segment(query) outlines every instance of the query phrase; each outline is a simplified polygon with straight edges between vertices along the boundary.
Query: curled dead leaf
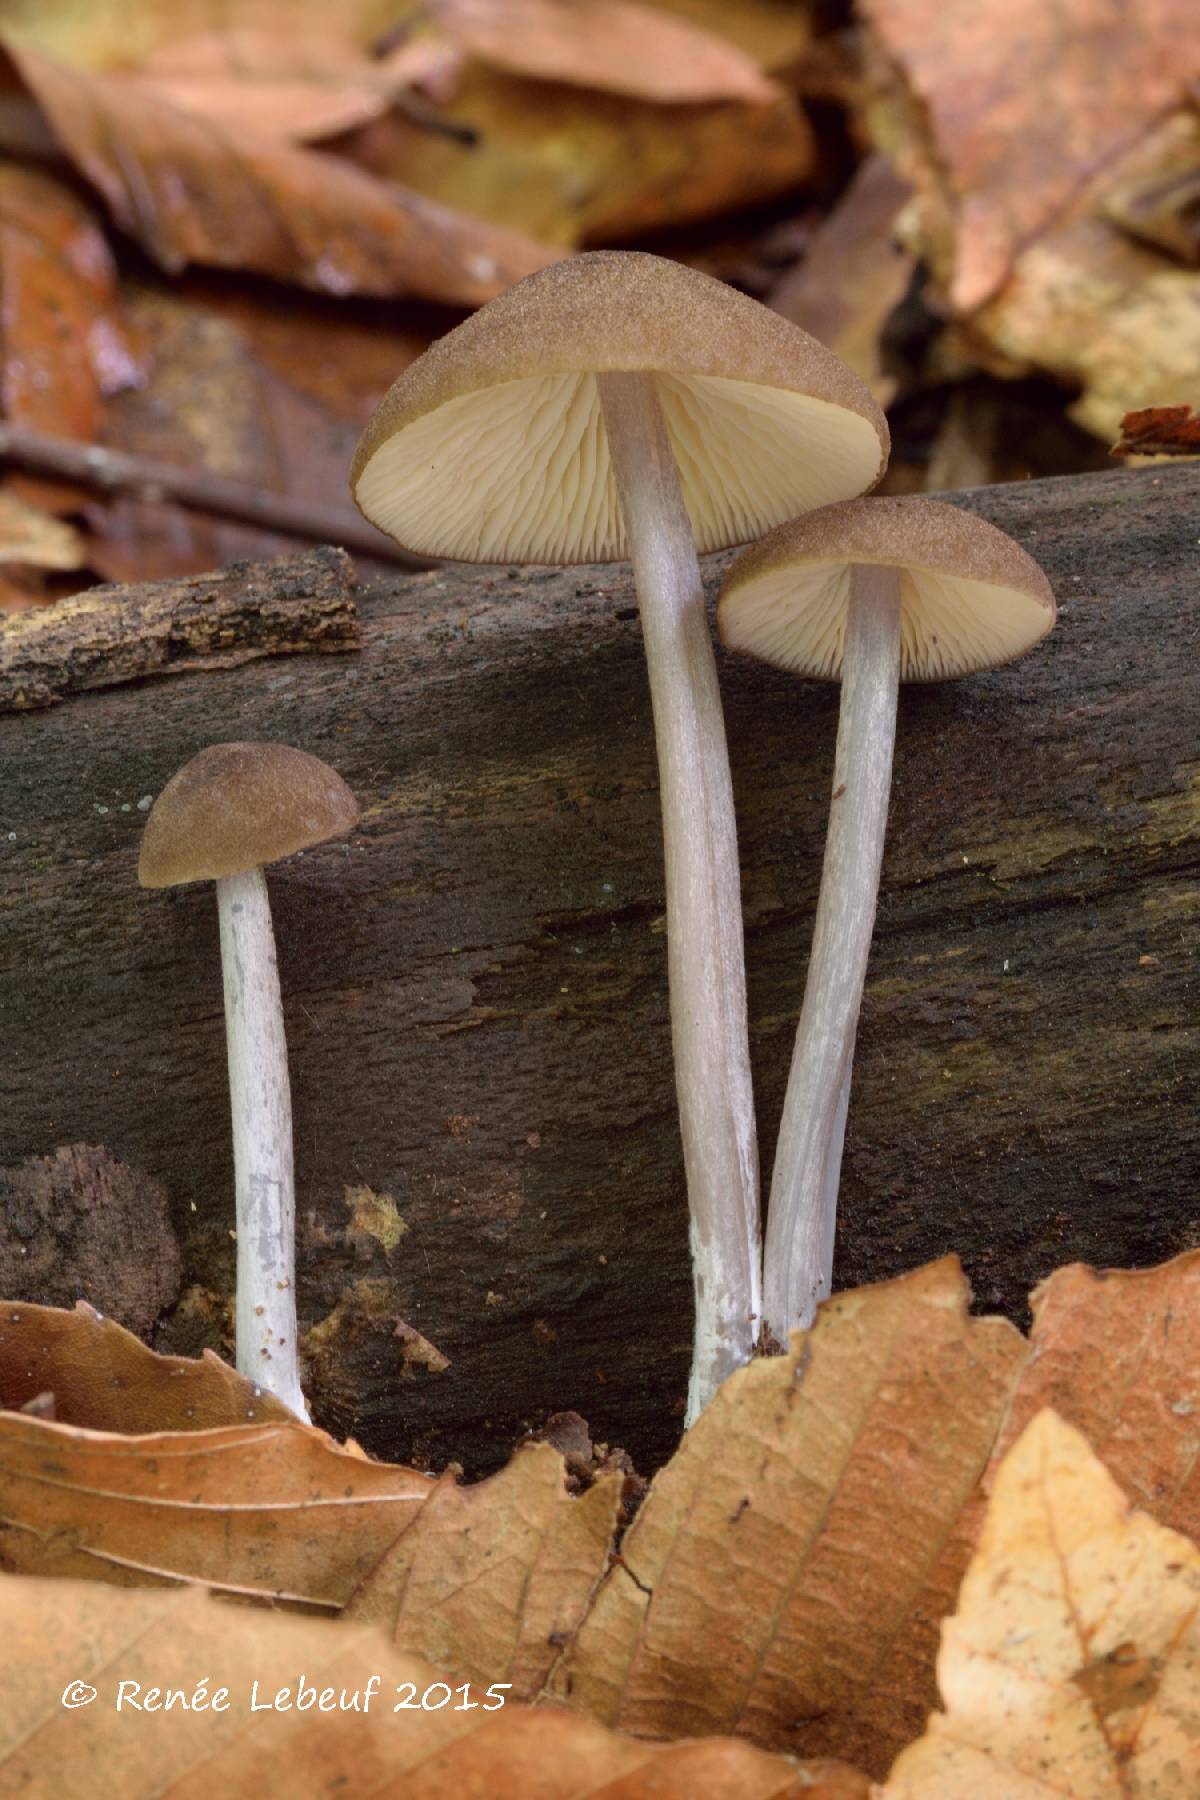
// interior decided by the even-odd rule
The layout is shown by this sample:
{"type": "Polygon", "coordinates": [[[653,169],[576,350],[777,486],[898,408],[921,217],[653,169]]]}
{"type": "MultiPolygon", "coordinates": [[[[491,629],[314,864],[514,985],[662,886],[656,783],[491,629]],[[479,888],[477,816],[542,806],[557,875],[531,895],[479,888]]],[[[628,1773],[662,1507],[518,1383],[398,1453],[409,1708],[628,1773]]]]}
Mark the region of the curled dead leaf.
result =
{"type": "Polygon", "coordinates": [[[1043,369],[1080,389],[1080,398],[1069,408],[1076,421],[1104,442],[1112,443],[1127,410],[1170,403],[1180,394],[1200,390],[1200,334],[1195,327],[1200,298],[1200,271],[1189,269],[1120,231],[1101,214],[1098,195],[1051,227],[1020,256],[1004,289],[963,327],[966,352],[996,372],[1020,375],[1043,369]]]}
{"type": "Polygon", "coordinates": [[[1147,243],[1190,267],[1200,266],[1200,113],[1194,107],[1175,112],[1149,133],[1122,162],[1118,176],[1105,184],[1103,204],[1106,215],[1133,238],[1147,243]]]}
{"type": "MultiPolygon", "coordinates": [[[[98,435],[107,397],[140,381],[145,369],[144,348],[130,329],[119,301],[116,266],[105,239],[90,211],[63,184],[42,173],[10,163],[0,168],[0,404],[8,421],[87,441],[98,435]]],[[[36,554],[18,559],[37,566],[64,569],[82,566],[82,542],[75,533],[38,528],[36,554]]],[[[70,483],[20,474],[10,480],[15,497],[59,511],[78,507],[80,495],[70,483]]]]}
{"type": "Polygon", "coordinates": [[[14,1413],[0,1414],[0,1556],[8,1570],[136,1585],[184,1581],[234,1593],[339,1610],[362,1576],[418,1515],[434,1484],[414,1471],[372,1462],[295,1421],[117,1437],[14,1413]]]}

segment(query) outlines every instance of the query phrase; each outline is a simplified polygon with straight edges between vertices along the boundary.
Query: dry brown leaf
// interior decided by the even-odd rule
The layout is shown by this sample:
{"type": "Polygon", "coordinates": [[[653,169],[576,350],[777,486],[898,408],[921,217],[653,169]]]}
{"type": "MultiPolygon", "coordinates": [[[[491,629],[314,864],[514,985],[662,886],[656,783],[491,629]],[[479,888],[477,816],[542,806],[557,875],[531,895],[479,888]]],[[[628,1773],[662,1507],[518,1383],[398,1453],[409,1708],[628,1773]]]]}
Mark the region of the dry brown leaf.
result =
{"type": "MultiPolygon", "coordinates": [[[[1184,127],[1200,160],[1200,124],[1179,114],[1124,157],[1106,166],[1076,198],[1017,252],[1000,291],[951,330],[952,356],[1005,378],[1047,373],[1081,394],[1069,410],[1078,424],[1111,444],[1126,411],[1169,404],[1200,389],[1200,334],[1196,327],[1200,271],[1150,242],[1133,237],[1110,217],[1110,200],[1135,173],[1140,179],[1156,155],[1154,144],[1176,144],[1175,125],[1184,127]]],[[[908,246],[931,265],[946,286],[955,234],[930,196],[928,174],[915,176],[924,185],[921,201],[903,215],[908,246]]],[[[878,108],[875,125],[900,159],[915,141],[911,118],[878,108]]]]}
{"type": "Polygon", "coordinates": [[[815,233],[802,261],[777,284],[767,299],[771,307],[833,349],[870,387],[880,405],[888,405],[895,394],[896,380],[881,365],[881,336],[885,321],[906,293],[917,258],[896,240],[896,219],[912,194],[908,184],[897,175],[886,156],[878,152],[865,159],[841,200],[815,233]]]}
{"type": "MultiPolygon", "coordinates": [[[[470,1489],[362,1461],[301,1426],[117,1439],[20,1416],[0,1420],[0,1513],[11,1522],[0,1544],[10,1567],[136,1583],[170,1577],[211,1582],[237,1593],[278,1593],[381,1622],[394,1642],[430,1657],[450,1680],[511,1680],[520,1695],[546,1690],[616,1726],[652,1736],[718,1730],[750,1736],[770,1748],[838,1756],[882,1774],[934,1705],[936,1636],[974,1549],[984,1512],[980,1475],[1047,1400],[1093,1435],[1106,1461],[1159,1516],[1194,1528],[1200,1514],[1200,1438],[1194,1425],[1191,1374],[1200,1364],[1200,1251],[1158,1269],[1130,1274],[1061,1269],[1037,1294],[1031,1343],[1003,1321],[968,1318],[966,1284],[951,1258],[891,1283],[836,1297],[788,1356],[758,1362],[729,1382],[656,1482],[607,1575],[618,1490],[605,1479],[579,1500],[566,1497],[562,1459],[546,1444],[522,1450],[504,1472],[470,1489]]],[[[8,1349],[9,1364],[26,1371],[10,1405],[44,1392],[39,1359],[8,1349]]],[[[92,1387],[97,1410],[79,1423],[111,1424],[102,1364],[92,1387]]]]}
{"type": "Polygon", "coordinates": [[[251,119],[256,132],[294,142],[318,141],[355,128],[387,111],[395,97],[431,78],[444,85],[449,69],[457,69],[458,56],[448,45],[430,36],[419,38],[384,60],[372,58],[345,37],[333,35],[332,21],[316,32],[301,35],[241,26],[173,40],[156,48],[137,70],[137,80],[186,111],[201,114],[237,134],[251,119]]]}
{"type": "Polygon", "coordinates": [[[554,251],[374,179],[362,170],[335,158],[246,133],[235,133],[175,107],[123,76],[87,74],[10,40],[7,52],[66,154],[102,195],[114,218],[167,271],[175,273],[192,264],[247,270],[333,294],[413,295],[465,306],[480,305],[521,277],[555,259],[554,251]]]}
{"type": "Polygon", "coordinates": [[[479,134],[477,147],[420,129],[411,120],[392,114],[342,142],[342,148],[380,176],[406,184],[436,200],[556,244],[604,243],[656,231],[765,200],[790,190],[811,172],[815,159],[813,134],[804,114],[790,96],[759,107],[701,106],[669,109],[598,92],[585,93],[562,84],[543,84],[469,63],[453,101],[439,110],[447,124],[479,134]]]}
{"type": "Polygon", "coordinates": [[[63,1392],[67,1416],[89,1430],[16,1412],[0,1416],[0,1557],[11,1570],[141,1585],[168,1578],[337,1609],[349,1601],[356,1616],[384,1622],[393,1641],[437,1659],[458,1680],[510,1681],[522,1695],[537,1695],[608,1564],[620,1504],[621,1478],[606,1474],[579,1500],[567,1493],[563,1457],[545,1443],[520,1450],[505,1470],[472,1488],[367,1460],[307,1427],[277,1420],[282,1408],[265,1396],[242,1407],[270,1419],[258,1427],[196,1432],[197,1420],[187,1415],[185,1431],[113,1437],[112,1426],[128,1418],[125,1388],[109,1403],[112,1366],[139,1365],[141,1417],[156,1383],[162,1412],[190,1412],[180,1400],[222,1377],[246,1390],[246,1384],[209,1356],[201,1364],[154,1356],[114,1327],[73,1334],[71,1375],[88,1348],[115,1344],[119,1356],[88,1367],[87,1407],[61,1375],[63,1326],[76,1316],[14,1306],[0,1313],[0,1393],[14,1410],[44,1392],[63,1392]],[[49,1327],[50,1354],[38,1354],[49,1327]]]}
{"type": "Polygon", "coordinates": [[[51,1794],[68,1800],[146,1800],[169,1791],[173,1800],[259,1800],[263,1795],[347,1793],[438,1800],[450,1795],[510,1800],[560,1800],[602,1794],[618,1800],[866,1800],[867,1782],[850,1771],[813,1771],[730,1740],[662,1746],[634,1742],[560,1709],[520,1707],[502,1692],[455,1692],[430,1665],[395,1649],[375,1629],[251,1609],[232,1610],[198,1591],[124,1594],[93,1585],[6,1577],[0,1587],[0,1783],[7,1793],[51,1794]],[[166,1690],[186,1694],[188,1709],[166,1699],[166,1690]],[[201,1681],[204,1710],[190,1710],[201,1681]]]}
{"type": "Polygon", "coordinates": [[[924,1737],[900,1755],[880,1800],[1039,1800],[1049,1792],[1070,1800],[1102,1800],[1120,1795],[1188,1795],[1200,1791],[1200,1553],[1189,1540],[1135,1511],[1079,1433],[1046,1408],[1029,1424],[998,1469],[982,1537],[964,1581],[956,1613],[945,1625],[937,1672],[946,1711],[934,1715],[924,1737]]]}
{"type": "MultiPolygon", "coordinates": [[[[983,1478],[945,1538],[939,1561],[943,1591],[955,1592],[978,1542],[994,1475],[1005,1454],[1039,1410],[1049,1405],[1088,1437],[1111,1472],[1156,1519],[1200,1537],[1200,1438],[1192,1408],[1200,1418],[1200,1385],[1190,1379],[1200,1364],[1200,1252],[1190,1252],[1147,1271],[1097,1271],[1081,1264],[1057,1270],[1031,1297],[1034,1319],[1026,1362],[983,1478]]],[[[934,1634],[925,1619],[899,1633],[894,1648],[898,1680],[912,1705],[924,1714],[935,1703],[934,1634]]],[[[893,1735],[893,1751],[904,1741],[893,1735]]]]}
{"type": "Polygon", "coordinates": [[[576,1632],[608,1561],[620,1509],[620,1478],[606,1474],[578,1499],[566,1493],[559,1451],[544,1443],[520,1448],[506,1468],[485,1482],[465,1489],[443,1478],[425,1504],[418,1529],[402,1535],[348,1603],[346,1616],[382,1625],[390,1639],[470,1681],[509,1680],[516,1698],[538,1697],[563,1647],[576,1632]]]}
{"type": "Polygon", "coordinates": [[[441,28],[465,53],[507,71],[545,81],[560,82],[666,104],[736,101],[757,106],[778,98],[780,90],[752,60],[726,39],[631,0],[435,0],[434,14],[441,28]]]}
{"type": "Polygon", "coordinates": [[[129,1433],[192,1431],[247,1422],[291,1421],[293,1415],[270,1394],[260,1390],[210,1352],[197,1359],[157,1355],[121,1326],[81,1301],[74,1311],[11,1302],[0,1303],[0,1407],[18,1409],[44,1390],[55,1393],[57,1422],[96,1432],[129,1433]]]}
{"type": "Polygon", "coordinates": [[[838,1296],[823,1306],[811,1334],[795,1334],[789,1356],[756,1362],[726,1383],[652,1488],[552,1686],[555,1694],[610,1724],[648,1736],[720,1730],[810,1754],[834,1754],[876,1768],[919,1729],[926,1700],[924,1682],[910,1675],[932,1661],[937,1623],[952,1603],[962,1560],[946,1556],[944,1541],[980,1476],[1026,1354],[1024,1339],[1007,1321],[967,1317],[968,1285],[950,1257],[896,1281],[838,1296]]]}
{"type": "Polygon", "coordinates": [[[1050,8],[1041,0],[1006,0],[1006,4],[948,8],[939,0],[865,0],[863,11],[887,63],[904,90],[910,173],[940,217],[932,233],[951,306],[967,314],[992,297],[1008,278],[1018,252],[1033,241],[1100,170],[1135,143],[1157,116],[1182,98],[1185,84],[1200,71],[1200,39],[1194,29],[1194,0],[1149,0],[1136,7],[1100,5],[1098,0],[1069,0],[1050,8]]]}
{"type": "Polygon", "coordinates": [[[125,1586],[184,1580],[232,1592],[337,1609],[398,1536],[416,1521],[434,1483],[413,1471],[370,1461],[305,1425],[275,1420],[226,1428],[119,1437],[14,1413],[0,1414],[0,1560],[16,1573],[89,1578],[125,1586]]]}
{"type": "Polygon", "coordinates": [[[1141,1507],[1161,1523],[1200,1541],[1200,1252],[1188,1252],[1156,1268],[1140,1271],[1098,1271],[1081,1264],[1058,1269],[1031,1296],[1034,1317],[1029,1360],[992,1458],[995,1467],[1040,1408],[1051,1407],[1084,1434],[1111,1474],[1141,1507]]]}

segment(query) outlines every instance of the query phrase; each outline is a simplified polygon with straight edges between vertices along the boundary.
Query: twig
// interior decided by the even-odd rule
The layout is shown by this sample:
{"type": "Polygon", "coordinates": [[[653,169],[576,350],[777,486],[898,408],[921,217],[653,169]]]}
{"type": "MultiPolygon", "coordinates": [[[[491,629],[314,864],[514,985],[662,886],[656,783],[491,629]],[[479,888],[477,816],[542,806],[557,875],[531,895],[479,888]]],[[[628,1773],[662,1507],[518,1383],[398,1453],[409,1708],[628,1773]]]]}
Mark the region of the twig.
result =
{"type": "Polygon", "coordinates": [[[163,464],[98,445],[61,439],[6,422],[0,422],[0,458],[32,473],[54,475],[105,493],[129,493],[148,503],[172,502],[224,518],[238,520],[289,536],[337,545],[361,554],[417,570],[436,565],[407,552],[348,509],[325,506],[259,489],[206,471],[163,464]]]}

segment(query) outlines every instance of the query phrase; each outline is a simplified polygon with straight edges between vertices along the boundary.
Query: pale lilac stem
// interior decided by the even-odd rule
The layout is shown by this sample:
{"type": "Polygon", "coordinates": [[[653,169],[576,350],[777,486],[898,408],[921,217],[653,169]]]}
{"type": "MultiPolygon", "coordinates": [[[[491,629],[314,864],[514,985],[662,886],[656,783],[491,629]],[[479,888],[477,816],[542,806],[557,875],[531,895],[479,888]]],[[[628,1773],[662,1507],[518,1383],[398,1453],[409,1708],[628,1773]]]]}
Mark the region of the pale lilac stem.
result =
{"type": "Polygon", "coordinates": [[[309,1418],[299,1379],[295,1285],[295,1217],[291,1104],[283,1016],[271,915],[263,871],[259,867],[216,881],[224,987],[234,1156],[237,1242],[236,1366],[243,1375],[272,1392],[305,1422],[309,1418]]]}
{"type": "Polygon", "coordinates": [[[791,1328],[811,1323],[817,1302],[830,1293],[837,1198],[853,1048],[875,918],[891,778],[900,663],[900,580],[898,571],[874,565],[853,566],[842,672],[842,692],[829,827],[808,977],[784,1106],[770,1196],[765,1251],[764,1302],[768,1327],[783,1342],[791,1328]]]}
{"type": "Polygon", "coordinates": [[[596,377],[639,600],[656,734],[664,833],[670,1002],[677,1090],[690,1213],[696,1318],[687,1423],[693,1422],[726,1376],[750,1359],[759,1332],[761,1265],[757,1152],[750,1070],[739,871],[731,779],[715,661],[694,540],[653,375],[623,372],[596,377]]]}

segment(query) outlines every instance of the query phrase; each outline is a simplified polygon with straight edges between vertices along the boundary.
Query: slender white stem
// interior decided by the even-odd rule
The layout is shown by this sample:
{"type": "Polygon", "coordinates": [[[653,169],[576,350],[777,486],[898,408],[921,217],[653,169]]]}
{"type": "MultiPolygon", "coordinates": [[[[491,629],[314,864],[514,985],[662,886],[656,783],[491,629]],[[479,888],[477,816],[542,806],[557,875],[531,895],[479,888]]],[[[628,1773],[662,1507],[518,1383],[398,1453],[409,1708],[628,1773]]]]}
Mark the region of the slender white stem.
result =
{"type": "Polygon", "coordinates": [[[899,676],[900,595],[898,571],[875,566],[853,566],[842,674],[842,691],[830,817],[808,977],[785,1100],[771,1188],[765,1250],[764,1301],[768,1326],[784,1342],[790,1328],[811,1323],[817,1302],[830,1292],[836,1207],[854,1041],[875,917],[890,787],[899,676]]]}
{"type": "Polygon", "coordinates": [[[309,1417],[299,1382],[295,1288],[295,1218],[291,1105],[283,1017],[271,915],[263,871],[257,868],[217,880],[234,1150],[237,1242],[236,1365],[241,1374],[271,1390],[304,1421],[309,1417]]]}
{"type": "Polygon", "coordinates": [[[690,1212],[696,1320],[687,1420],[693,1422],[725,1377],[751,1357],[761,1321],[761,1261],[757,1151],[749,1057],[740,884],[732,788],[715,660],[692,531],[653,376],[624,372],[597,378],[641,612],[657,743],[665,851],[669,987],[677,1091],[690,1212]]]}

